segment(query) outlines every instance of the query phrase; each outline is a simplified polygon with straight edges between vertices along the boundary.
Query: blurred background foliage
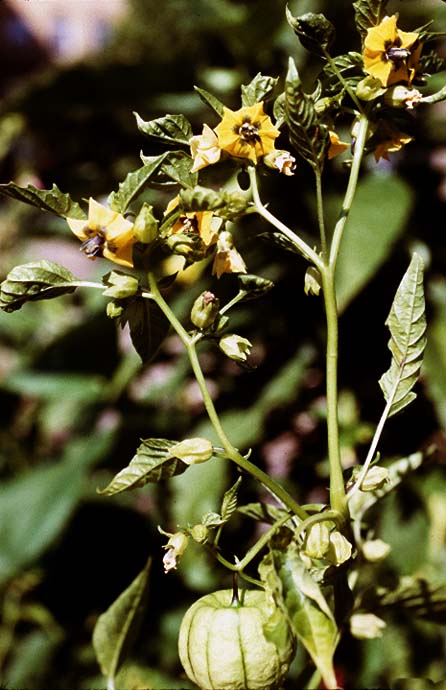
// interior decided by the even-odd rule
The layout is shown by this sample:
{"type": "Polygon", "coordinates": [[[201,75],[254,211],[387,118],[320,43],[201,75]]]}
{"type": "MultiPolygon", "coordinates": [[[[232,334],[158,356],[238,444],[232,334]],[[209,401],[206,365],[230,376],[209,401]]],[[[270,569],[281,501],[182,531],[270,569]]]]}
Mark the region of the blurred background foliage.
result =
{"type": "MultiPolygon", "coordinates": [[[[137,575],[151,553],[154,560],[149,608],[131,660],[123,672],[121,687],[186,688],[175,649],[178,624],[187,606],[202,593],[229,585],[228,576],[192,544],[176,573],[162,574],[162,539],[156,525],[175,532],[177,525],[194,524],[206,510],[218,510],[222,494],[237,476],[224,462],[198,466],[168,483],[107,499],[95,492],[130,461],[141,438],[212,435],[191,373],[176,338],[168,338],[155,362],[142,367],[127,338],[105,315],[103,296],[80,290],[67,297],[25,305],[18,313],[0,315],[0,606],[0,682],[29,688],[102,686],[90,639],[96,618],[137,575]]],[[[54,183],[77,199],[107,196],[139,161],[139,152],[157,153],[136,129],[133,110],[147,121],[168,112],[184,112],[199,133],[202,122],[215,123],[193,90],[194,83],[214,93],[230,107],[239,108],[239,87],[259,72],[283,76],[291,54],[311,89],[321,63],[304,52],[284,20],[285,2],[266,0],[131,0],[128,11],[100,52],[82,62],[59,66],[46,58],[3,78],[0,127],[1,181],[50,187],[54,183]]],[[[444,493],[446,453],[446,246],[444,236],[446,192],[446,135],[444,103],[414,112],[415,141],[385,163],[366,162],[338,273],[341,316],[340,415],[345,467],[361,461],[384,402],[377,381],[389,365],[385,320],[398,284],[415,249],[425,258],[428,308],[428,345],[416,402],[389,422],[380,446],[384,461],[431,447],[431,458],[375,515],[378,535],[392,545],[392,553],[382,566],[370,566],[364,577],[384,584],[415,572],[444,581],[446,520],[444,493]]],[[[237,228],[237,242],[250,271],[274,280],[276,286],[262,301],[239,306],[232,318],[232,328],[252,341],[254,370],[241,369],[209,348],[201,353],[206,376],[232,442],[241,448],[253,447],[253,457],[305,502],[325,501],[327,483],[324,406],[324,320],[320,301],[303,293],[305,262],[264,241],[265,226],[257,219],[245,219],[237,228]]],[[[389,687],[400,677],[443,678],[446,640],[444,627],[403,615],[388,618],[384,637],[362,644],[347,637],[339,649],[337,665],[347,687],[389,687]]],[[[86,262],[64,221],[7,199],[0,204],[1,278],[16,264],[43,257],[64,264],[78,276],[95,279],[110,270],[105,261],[86,262]]],[[[272,175],[262,180],[263,196],[279,216],[310,238],[316,237],[312,175],[303,162],[292,179],[272,175]]],[[[337,25],[334,53],[359,49],[350,0],[301,0],[290,5],[295,14],[322,11],[337,25]]],[[[446,30],[446,4],[439,2],[391,1],[388,12],[401,11],[403,29],[412,30],[434,18],[434,30],[446,30]]],[[[175,313],[186,318],[194,297],[210,284],[222,301],[235,294],[235,277],[199,278],[170,291],[175,313]]],[[[327,169],[324,182],[328,221],[336,219],[348,173],[337,159],[327,169]]],[[[229,524],[223,542],[231,558],[233,543],[241,549],[255,536],[255,525],[239,518],[229,524]]],[[[147,197],[161,215],[171,195],[151,191],[147,197]]],[[[258,499],[258,489],[245,479],[240,493],[243,501],[258,499]]],[[[439,54],[445,57],[444,39],[438,42],[439,54]]],[[[435,78],[444,83],[445,71],[435,78]]]]}

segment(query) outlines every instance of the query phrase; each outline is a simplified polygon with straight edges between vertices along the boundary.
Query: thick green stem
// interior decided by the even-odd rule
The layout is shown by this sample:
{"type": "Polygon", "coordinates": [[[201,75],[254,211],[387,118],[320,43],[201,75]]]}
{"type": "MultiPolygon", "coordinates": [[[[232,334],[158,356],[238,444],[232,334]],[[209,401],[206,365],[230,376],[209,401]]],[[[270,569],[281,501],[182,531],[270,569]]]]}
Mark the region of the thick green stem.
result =
{"type": "Polygon", "coordinates": [[[290,495],[285,489],[266,473],[252,463],[235,448],[228,438],[223,428],[208,389],[197,354],[194,340],[186,331],[160,293],[154,274],[149,273],[149,280],[150,292],[142,295],[154,300],[169,320],[182,342],[187,352],[193,372],[197,381],[208,416],[220,442],[224,448],[227,458],[237,464],[239,468],[245,471],[266,487],[279,501],[283,505],[295,514],[299,519],[304,520],[309,516],[306,512],[290,495]]]}
{"type": "Polygon", "coordinates": [[[316,188],[317,212],[318,223],[321,241],[322,258],[326,264],[328,261],[328,253],[324,214],[323,202],[322,187],[322,176],[320,168],[318,166],[315,170],[316,188]]]}

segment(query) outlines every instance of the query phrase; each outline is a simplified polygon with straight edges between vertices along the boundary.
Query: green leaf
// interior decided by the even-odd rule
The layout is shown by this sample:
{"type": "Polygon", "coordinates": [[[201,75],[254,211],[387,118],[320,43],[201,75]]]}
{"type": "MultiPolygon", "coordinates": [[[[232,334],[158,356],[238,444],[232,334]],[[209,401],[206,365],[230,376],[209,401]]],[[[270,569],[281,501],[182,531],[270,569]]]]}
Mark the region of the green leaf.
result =
{"type": "Polygon", "coordinates": [[[242,301],[246,301],[259,298],[271,290],[274,286],[273,282],[260,276],[252,274],[238,274],[239,289],[246,293],[242,301]]]}
{"type": "Polygon", "coordinates": [[[166,114],[165,116],[146,122],[136,113],[134,113],[137,123],[138,129],[150,138],[156,140],[169,144],[182,144],[188,146],[191,138],[193,134],[191,126],[189,122],[185,116],[181,114],[166,114]]]}
{"type": "Polygon", "coordinates": [[[17,266],[11,270],[0,286],[0,308],[7,312],[12,312],[21,308],[25,302],[47,299],[72,292],[83,282],[65,268],[53,262],[46,260],[41,260],[17,266]]]}
{"type": "Polygon", "coordinates": [[[323,14],[310,12],[295,18],[286,6],[286,17],[288,22],[298,37],[303,46],[308,50],[320,56],[324,56],[329,50],[335,38],[335,29],[333,25],[323,14]]]}
{"type": "Polygon", "coordinates": [[[274,550],[264,558],[259,568],[261,578],[288,616],[291,625],[296,635],[305,647],[322,676],[325,685],[329,688],[336,688],[337,684],[333,664],[333,657],[338,641],[338,630],[331,611],[319,586],[313,579],[300,558],[296,544],[292,542],[285,551],[274,550]]]}
{"type": "Polygon", "coordinates": [[[412,207],[412,193],[410,187],[402,180],[394,175],[370,174],[359,183],[353,205],[345,229],[336,270],[336,289],[339,312],[344,311],[347,306],[377,272],[389,255],[396,241],[403,231],[412,207]]]}
{"type": "Polygon", "coordinates": [[[379,24],[385,16],[388,0],[357,0],[353,4],[355,15],[355,24],[358,31],[363,38],[367,32],[368,29],[379,24]]]}
{"type": "Polygon", "coordinates": [[[393,415],[408,405],[416,396],[412,389],[419,377],[426,340],[426,327],[425,304],[423,285],[423,263],[420,256],[415,253],[407,270],[397,290],[386,324],[390,330],[391,336],[388,346],[392,354],[392,359],[390,368],[381,378],[379,382],[387,404],[390,405],[389,416],[393,415]]]}
{"type": "Polygon", "coordinates": [[[221,518],[223,522],[227,522],[231,517],[235,511],[237,507],[237,500],[238,488],[243,478],[239,477],[232,487],[225,492],[222,502],[221,509],[221,518]]]}
{"type": "Polygon", "coordinates": [[[378,588],[378,590],[372,594],[372,600],[366,602],[368,607],[370,604],[379,609],[391,608],[398,610],[405,610],[418,617],[438,623],[442,624],[446,624],[446,584],[442,583],[432,583],[423,578],[415,577],[405,577],[398,585],[395,589],[378,588]]]}
{"type": "Polygon", "coordinates": [[[187,212],[196,212],[216,210],[223,207],[226,203],[226,196],[224,192],[204,187],[198,185],[191,189],[180,190],[179,197],[180,205],[181,209],[187,212]]]}
{"type": "Polygon", "coordinates": [[[290,143],[298,152],[313,168],[322,170],[324,159],[330,143],[328,129],[319,122],[312,97],[304,92],[300,78],[294,60],[290,58],[285,87],[285,99],[286,121],[289,131],[290,143]]]}
{"type": "MultiPolygon", "coordinates": [[[[162,162],[154,181],[158,184],[178,184],[185,188],[193,188],[196,184],[198,180],[198,173],[191,173],[191,169],[193,165],[193,161],[190,155],[183,151],[170,151],[166,156],[162,162]]],[[[144,160],[144,156],[141,158],[144,160]]]]}
{"type": "Polygon", "coordinates": [[[103,394],[106,380],[103,376],[88,374],[75,374],[70,372],[56,373],[45,371],[35,371],[21,370],[6,376],[2,383],[2,389],[27,397],[35,398],[40,400],[55,401],[63,399],[68,399],[82,403],[92,402],[100,399],[103,394]]]}
{"type": "Polygon", "coordinates": [[[141,624],[147,600],[149,587],[149,574],[152,560],[149,558],[144,568],[127,588],[119,596],[107,610],[97,620],[93,634],[93,645],[102,672],[107,679],[109,687],[114,687],[115,676],[124,660],[141,624]]]}
{"type": "Polygon", "coordinates": [[[439,424],[442,429],[446,429],[446,407],[445,402],[446,380],[446,349],[444,345],[445,331],[445,318],[444,307],[446,303],[446,279],[439,278],[430,284],[430,313],[427,342],[423,366],[424,385],[426,385],[430,400],[434,403],[439,424]]]}
{"type": "Polygon", "coordinates": [[[114,432],[108,431],[72,441],[68,446],[63,457],[54,462],[37,467],[26,472],[11,480],[3,480],[0,488],[0,581],[5,581],[33,563],[54,541],[65,527],[84,490],[84,484],[88,467],[100,461],[110,450],[114,437],[114,432]]]}
{"type": "Polygon", "coordinates": [[[197,93],[202,101],[207,105],[213,109],[218,116],[223,117],[224,113],[225,106],[220,100],[210,93],[204,89],[194,86],[194,89],[197,93]]]}
{"type": "Polygon", "coordinates": [[[259,72],[248,85],[241,85],[242,103],[242,107],[247,107],[252,106],[264,100],[271,94],[278,82],[278,78],[274,78],[269,76],[264,76],[259,72]]]}
{"type": "Polygon", "coordinates": [[[87,216],[77,202],[73,201],[68,193],[62,193],[55,183],[50,190],[43,190],[30,185],[25,188],[19,186],[12,182],[7,184],[0,184],[0,193],[16,199],[46,211],[52,212],[62,217],[67,218],[83,219],[87,216]]]}
{"type": "Polygon", "coordinates": [[[150,439],[143,440],[128,466],[121,470],[103,490],[98,490],[99,494],[110,496],[131,489],[139,488],[148,483],[156,483],[186,471],[189,466],[182,461],[170,455],[170,449],[178,442],[165,439],[150,439]]]}
{"type": "Polygon", "coordinates": [[[351,77],[358,73],[362,75],[363,59],[362,55],[357,52],[351,51],[345,54],[339,55],[333,58],[332,62],[328,62],[324,65],[322,74],[324,79],[324,95],[327,96],[333,93],[338,93],[340,88],[339,78],[337,73],[333,70],[333,63],[346,82],[350,83],[351,77]]]}
{"type": "Polygon", "coordinates": [[[131,338],[133,345],[144,363],[150,362],[157,353],[161,345],[168,333],[170,328],[170,322],[158,306],[153,302],[143,298],[135,297],[125,301],[124,306],[124,310],[120,318],[120,323],[123,328],[127,322],[129,325],[131,338]]]}
{"type": "Polygon", "coordinates": [[[146,159],[143,166],[136,170],[128,173],[124,181],[119,184],[119,188],[117,192],[112,192],[109,196],[108,201],[111,209],[120,213],[124,213],[132,201],[136,197],[143,191],[144,187],[156,174],[168,154],[164,153],[159,156],[146,159]]]}
{"type": "Polygon", "coordinates": [[[277,508],[272,505],[259,502],[251,503],[238,507],[237,511],[246,516],[269,524],[273,524],[285,516],[286,512],[284,509],[277,508]]]}

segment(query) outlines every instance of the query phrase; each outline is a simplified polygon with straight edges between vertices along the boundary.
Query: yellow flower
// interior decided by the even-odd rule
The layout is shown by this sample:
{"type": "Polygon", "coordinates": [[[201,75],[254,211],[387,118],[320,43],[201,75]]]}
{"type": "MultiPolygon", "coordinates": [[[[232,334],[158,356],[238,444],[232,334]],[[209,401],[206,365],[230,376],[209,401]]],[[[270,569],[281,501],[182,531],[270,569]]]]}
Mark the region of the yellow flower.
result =
{"type": "MultiPolygon", "coordinates": [[[[175,222],[171,229],[171,233],[193,233],[199,235],[206,247],[208,247],[216,243],[218,238],[218,234],[214,228],[215,221],[216,219],[211,211],[203,211],[201,212],[188,212],[181,214],[175,222]]],[[[176,197],[169,202],[166,210],[166,214],[173,210],[178,205],[179,199],[176,197]]]]}
{"type": "Polygon", "coordinates": [[[129,267],[133,267],[132,248],[136,240],[133,231],[133,224],[118,213],[103,206],[90,197],[89,202],[88,221],[70,218],[66,219],[71,230],[82,242],[81,249],[90,259],[95,260],[98,256],[106,258],[118,264],[129,267]]]}
{"type": "Polygon", "coordinates": [[[212,274],[217,276],[218,279],[225,273],[246,273],[246,266],[241,256],[235,247],[231,233],[227,231],[222,231],[219,236],[217,246],[217,251],[214,258],[212,274]]]}
{"type": "Polygon", "coordinates": [[[189,142],[192,157],[194,160],[194,164],[190,172],[196,172],[205,167],[216,163],[219,161],[221,154],[221,150],[218,144],[218,138],[214,131],[206,124],[204,124],[202,134],[192,137],[189,142]]]}
{"type": "Polygon", "coordinates": [[[375,159],[377,163],[382,158],[389,161],[388,154],[390,152],[395,152],[400,150],[406,144],[413,140],[414,138],[404,133],[395,131],[389,138],[380,142],[375,149],[374,154],[375,159]]]}
{"type": "Polygon", "coordinates": [[[215,129],[220,149],[235,157],[248,159],[256,164],[258,159],[274,150],[274,140],[281,134],[273,125],[269,116],[264,113],[263,101],[252,106],[244,107],[234,112],[225,107],[223,118],[215,129]]]}
{"type": "Polygon", "coordinates": [[[328,152],[328,159],[331,159],[340,154],[344,151],[349,147],[349,143],[344,142],[340,141],[339,137],[336,132],[330,130],[329,133],[330,142],[330,146],[328,152]]]}
{"type": "Polygon", "coordinates": [[[364,44],[364,68],[367,73],[380,80],[383,87],[400,82],[405,82],[410,84],[413,79],[422,47],[419,41],[419,34],[415,32],[403,32],[395,26],[399,15],[395,14],[390,17],[386,15],[379,25],[368,29],[364,44]]]}

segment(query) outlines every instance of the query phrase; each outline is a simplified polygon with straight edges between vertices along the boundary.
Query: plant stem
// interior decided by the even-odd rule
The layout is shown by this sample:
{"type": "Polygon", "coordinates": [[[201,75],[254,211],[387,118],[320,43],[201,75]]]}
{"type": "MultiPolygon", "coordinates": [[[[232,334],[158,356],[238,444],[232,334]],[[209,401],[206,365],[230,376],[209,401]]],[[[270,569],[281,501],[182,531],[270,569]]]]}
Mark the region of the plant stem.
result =
{"type": "Polygon", "coordinates": [[[322,186],[322,178],[320,166],[315,167],[317,213],[318,223],[321,241],[322,258],[326,264],[328,261],[328,257],[327,242],[325,226],[323,203],[322,186]]]}
{"type": "Polygon", "coordinates": [[[341,84],[349,95],[359,112],[362,113],[363,109],[357,97],[355,92],[350,87],[348,83],[337,66],[334,60],[327,50],[323,50],[324,56],[341,84]]]}
{"type": "Polygon", "coordinates": [[[208,389],[197,354],[194,340],[186,331],[160,293],[155,277],[151,271],[148,275],[150,289],[150,293],[143,293],[143,296],[154,300],[169,320],[182,342],[187,352],[193,372],[197,381],[208,416],[217,436],[225,451],[227,458],[237,464],[239,468],[245,471],[265,486],[279,501],[283,505],[303,521],[309,516],[304,509],[294,500],[286,490],[264,471],[252,463],[235,448],[228,438],[223,428],[208,389]]]}

